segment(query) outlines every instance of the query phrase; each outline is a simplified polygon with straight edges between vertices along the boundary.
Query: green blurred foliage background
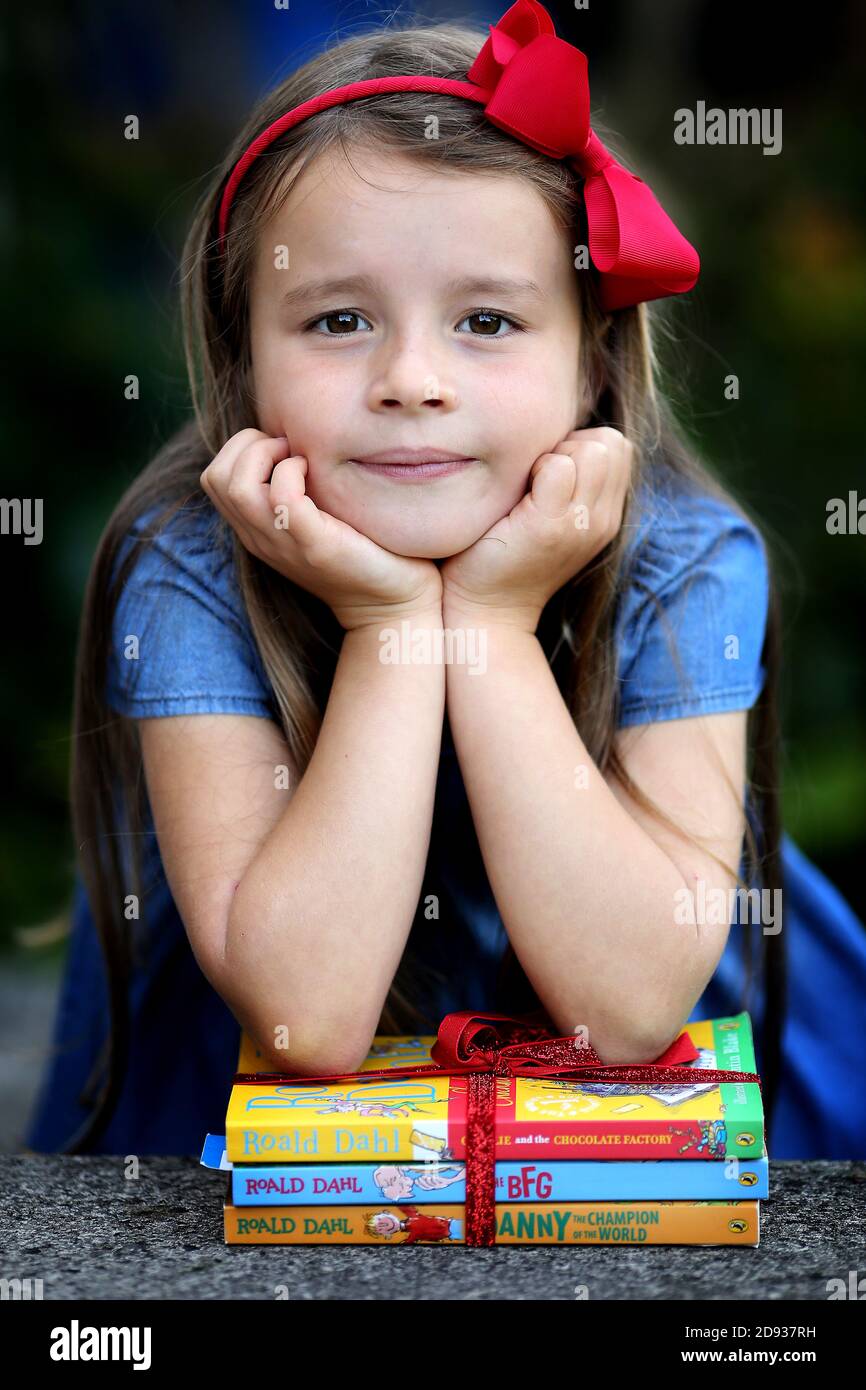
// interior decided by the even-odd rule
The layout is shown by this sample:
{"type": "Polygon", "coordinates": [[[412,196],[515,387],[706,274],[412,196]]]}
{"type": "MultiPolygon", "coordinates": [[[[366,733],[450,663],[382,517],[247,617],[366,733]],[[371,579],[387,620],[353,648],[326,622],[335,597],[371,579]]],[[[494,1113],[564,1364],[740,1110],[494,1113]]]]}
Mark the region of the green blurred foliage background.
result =
{"type": "MultiPolygon", "coordinates": [[[[866,244],[864,212],[864,9],[856,0],[822,7],[809,31],[787,6],[691,0],[592,0],[587,11],[550,3],[558,31],[589,54],[593,112],[621,137],[634,166],[702,254],[699,288],[674,309],[678,339],[668,366],[680,412],[697,447],[763,522],[779,561],[785,606],[785,822],[795,838],[865,916],[860,855],[866,827],[866,745],[862,624],[866,536],[827,534],[827,499],[865,488],[860,412],[866,380],[866,244]],[[700,100],[709,106],[782,108],[783,148],[775,157],[754,146],[677,146],[673,113],[700,100]],[[739,377],[740,400],[724,399],[727,374],[739,377]]],[[[44,540],[38,547],[4,535],[6,662],[1,694],[5,779],[0,836],[0,949],[21,951],[21,928],[49,924],[25,938],[48,959],[59,956],[74,867],[67,798],[72,681],[77,627],[86,577],[105,520],[124,488],[189,410],[177,312],[178,257],[197,192],[254,98],[321,45],[321,32],[351,33],[383,19],[386,11],[364,4],[231,4],[221,0],[178,6],[161,2],[151,6],[78,4],[18,11],[10,20],[5,91],[9,174],[3,210],[7,360],[2,496],[44,498],[44,540]],[[125,140],[122,122],[132,112],[142,122],[139,141],[125,140]],[[141,400],[124,399],[124,377],[140,376],[141,400]]],[[[426,16],[494,22],[504,9],[429,3],[426,16]]]]}

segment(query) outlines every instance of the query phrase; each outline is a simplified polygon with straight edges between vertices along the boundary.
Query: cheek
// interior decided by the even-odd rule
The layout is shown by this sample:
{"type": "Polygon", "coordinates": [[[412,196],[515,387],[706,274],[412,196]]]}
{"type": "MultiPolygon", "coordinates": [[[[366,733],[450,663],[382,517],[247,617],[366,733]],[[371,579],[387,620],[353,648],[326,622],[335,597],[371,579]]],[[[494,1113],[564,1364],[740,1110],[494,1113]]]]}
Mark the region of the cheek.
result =
{"type": "Polygon", "coordinates": [[[287,353],[281,361],[273,377],[273,390],[278,393],[285,409],[290,410],[297,420],[303,420],[313,439],[327,443],[338,434],[348,418],[358,417],[358,387],[347,372],[339,369],[324,356],[310,358],[309,354],[293,356],[287,353]]]}
{"type": "Polygon", "coordinates": [[[254,340],[251,356],[252,363],[251,378],[253,397],[260,428],[272,436],[287,433],[291,437],[286,427],[288,393],[286,387],[289,376],[281,367],[279,359],[270,344],[256,344],[254,340]]]}
{"type": "Polygon", "coordinates": [[[577,413],[579,394],[579,361],[577,344],[556,338],[536,357],[529,363],[521,396],[527,411],[535,422],[546,421],[546,429],[542,425],[542,433],[548,433],[552,423],[555,429],[557,424],[568,419],[568,429],[572,428],[571,417],[577,413]]]}
{"type": "Polygon", "coordinates": [[[284,350],[263,353],[253,360],[253,378],[256,406],[262,429],[271,434],[286,434],[297,452],[327,448],[335,413],[335,403],[327,373],[297,369],[297,359],[284,350]]]}
{"type": "Polygon", "coordinates": [[[511,472],[507,481],[500,490],[497,499],[497,509],[500,516],[505,516],[513,509],[527,492],[529,475],[534,458],[526,462],[522,462],[520,468],[511,472]]]}
{"type": "Polygon", "coordinates": [[[499,438],[513,443],[515,447],[524,447],[532,438],[548,435],[551,421],[558,419],[568,407],[569,397],[574,395],[576,383],[567,365],[558,354],[546,352],[528,353],[498,362],[496,371],[485,384],[477,402],[499,438]]]}

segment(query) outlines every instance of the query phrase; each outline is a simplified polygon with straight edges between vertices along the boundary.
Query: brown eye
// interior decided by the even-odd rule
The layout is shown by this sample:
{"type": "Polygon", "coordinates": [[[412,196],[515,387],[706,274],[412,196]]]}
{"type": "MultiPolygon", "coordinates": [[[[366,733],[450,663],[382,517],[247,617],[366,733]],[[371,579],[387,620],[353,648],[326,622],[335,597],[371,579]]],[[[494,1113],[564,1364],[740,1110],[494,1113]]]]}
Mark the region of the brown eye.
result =
{"type": "Polygon", "coordinates": [[[353,331],[353,321],[361,320],[368,322],[362,315],[355,311],[345,310],[338,310],[327,313],[307,326],[307,332],[315,329],[317,325],[324,322],[336,327],[336,331],[328,331],[322,336],[351,336],[353,331]]]}
{"type": "Polygon", "coordinates": [[[516,321],[494,311],[480,310],[469,314],[460,322],[464,323],[470,320],[474,320],[480,325],[481,331],[471,333],[470,336],[503,337],[510,336],[510,332],[500,333],[497,329],[503,324],[511,324],[514,331],[521,331],[520,326],[516,321]]]}

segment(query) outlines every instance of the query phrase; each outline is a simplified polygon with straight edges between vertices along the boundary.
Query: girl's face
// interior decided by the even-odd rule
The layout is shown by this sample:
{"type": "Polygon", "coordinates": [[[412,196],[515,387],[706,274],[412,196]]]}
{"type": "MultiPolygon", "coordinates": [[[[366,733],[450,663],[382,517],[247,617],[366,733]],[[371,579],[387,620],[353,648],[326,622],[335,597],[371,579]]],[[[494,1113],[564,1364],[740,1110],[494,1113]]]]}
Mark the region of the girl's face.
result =
{"type": "Polygon", "coordinates": [[[251,355],[258,427],[271,436],[287,435],[291,451],[308,459],[307,491],[317,506],[399,555],[442,560],[467,548],[516,505],[525,492],[533,462],[582,424],[586,404],[578,377],[580,306],[571,249],[535,189],[518,177],[431,171],[402,156],[352,149],[350,165],[339,151],[328,151],[306,169],[283,206],[261,231],[250,288],[251,355]],[[389,450],[439,449],[474,460],[447,475],[396,479],[352,461],[389,450]]]}

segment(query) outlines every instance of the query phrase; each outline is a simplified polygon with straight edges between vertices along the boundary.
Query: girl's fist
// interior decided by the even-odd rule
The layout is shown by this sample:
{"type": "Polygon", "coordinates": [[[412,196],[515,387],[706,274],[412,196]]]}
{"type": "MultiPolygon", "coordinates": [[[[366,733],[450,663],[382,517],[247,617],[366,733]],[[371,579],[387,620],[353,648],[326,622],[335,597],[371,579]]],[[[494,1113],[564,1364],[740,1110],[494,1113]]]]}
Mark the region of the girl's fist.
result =
{"type": "Polygon", "coordinates": [[[441,607],[442,582],[433,561],[397,556],[343,522],[319,509],[306,493],[307,460],[302,455],[292,455],[286,437],[273,438],[252,427],[235,434],[200,475],[201,486],[238,535],[248,551],[329,605],[340,623],[347,630],[441,607]]]}
{"type": "Polygon", "coordinates": [[[545,603],[560,587],[581,570],[615,537],[621,526],[631,472],[634,445],[610,426],[571,431],[554,451],[541,455],[530,469],[528,491],[511,511],[468,549],[446,561],[442,568],[445,612],[515,624],[534,632],[545,603]]]}

